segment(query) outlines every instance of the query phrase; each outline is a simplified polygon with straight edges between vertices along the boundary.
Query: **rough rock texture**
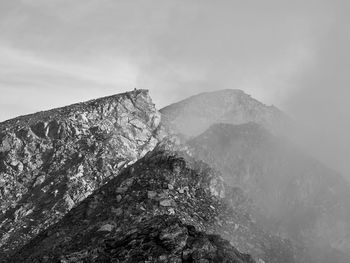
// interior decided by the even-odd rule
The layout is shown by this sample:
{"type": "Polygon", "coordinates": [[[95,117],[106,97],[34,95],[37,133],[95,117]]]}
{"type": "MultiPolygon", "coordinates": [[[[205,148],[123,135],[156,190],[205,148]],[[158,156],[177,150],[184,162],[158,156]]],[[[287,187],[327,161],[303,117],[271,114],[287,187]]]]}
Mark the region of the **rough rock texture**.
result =
{"type": "Polygon", "coordinates": [[[123,168],[141,157],[158,143],[157,131],[160,120],[160,115],[155,108],[146,90],[137,90],[132,92],[117,95],[48,111],[20,117],[0,123],[0,258],[23,245],[27,241],[49,226],[61,219],[67,212],[106,182],[117,175],[123,168]]]}
{"type": "Polygon", "coordinates": [[[311,248],[309,252],[316,262],[349,262],[350,256],[345,254],[350,252],[350,186],[340,175],[304,154],[284,140],[270,134],[266,129],[255,123],[248,123],[239,125],[223,124],[215,124],[202,134],[188,142],[190,150],[195,158],[201,159],[222,172],[225,182],[232,186],[240,187],[252,200],[257,210],[262,216],[260,222],[274,233],[293,240],[299,244],[311,248]]]}
{"type": "Polygon", "coordinates": [[[267,106],[249,96],[240,90],[232,90],[228,89],[213,92],[203,93],[196,95],[174,104],[167,106],[160,110],[162,114],[162,122],[174,133],[183,135],[186,138],[196,136],[203,132],[213,124],[218,123],[222,123],[239,124],[249,122],[255,122],[261,124],[274,133],[284,133],[285,129],[289,129],[291,125],[289,118],[274,106],[267,106]]]}
{"type": "Polygon", "coordinates": [[[251,251],[260,262],[294,262],[292,249],[287,241],[282,241],[259,230],[249,216],[236,207],[234,199],[236,192],[225,185],[216,172],[203,163],[192,159],[183,152],[173,153],[174,146],[163,143],[91,195],[73,209],[58,223],[48,228],[17,253],[9,262],[254,262],[251,257],[240,253],[219,237],[211,235],[212,233],[221,234],[230,239],[231,244],[239,244],[239,251],[251,251]]]}
{"type": "MultiPolygon", "coordinates": [[[[185,225],[175,216],[165,215],[153,217],[127,229],[123,235],[110,235],[109,237],[99,238],[99,244],[90,251],[85,250],[81,251],[73,252],[67,255],[53,255],[49,253],[44,256],[32,257],[23,262],[65,262],[69,263],[78,262],[124,262],[128,263],[139,262],[209,262],[254,263],[254,260],[248,255],[240,253],[230,245],[230,243],[215,235],[209,235],[197,231],[193,226],[185,225]]],[[[104,236],[108,235],[113,229],[101,229],[99,235],[104,236]]]]}

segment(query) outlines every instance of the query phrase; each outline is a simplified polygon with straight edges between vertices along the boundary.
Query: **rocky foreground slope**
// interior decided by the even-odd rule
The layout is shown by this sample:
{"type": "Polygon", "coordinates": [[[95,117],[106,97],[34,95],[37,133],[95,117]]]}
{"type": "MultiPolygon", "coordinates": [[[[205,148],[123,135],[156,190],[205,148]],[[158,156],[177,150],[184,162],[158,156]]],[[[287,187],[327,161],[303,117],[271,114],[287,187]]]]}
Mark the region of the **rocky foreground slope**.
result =
{"type": "Polygon", "coordinates": [[[206,131],[188,142],[194,157],[204,161],[221,172],[226,183],[241,188],[252,200],[256,207],[255,211],[260,214],[260,222],[274,233],[293,240],[297,243],[309,248],[309,254],[314,258],[314,262],[349,262],[350,256],[350,187],[346,180],[335,172],[301,152],[286,141],[274,136],[261,126],[255,123],[248,123],[240,125],[222,124],[215,124],[206,131]]]}
{"type": "Polygon", "coordinates": [[[10,254],[46,228],[61,219],[69,210],[88,196],[95,190],[114,177],[126,166],[138,159],[154,148],[158,141],[158,127],[160,120],[160,116],[146,90],[137,90],[126,93],[48,111],[20,117],[0,123],[0,258],[10,254]]]}
{"type": "Polygon", "coordinates": [[[217,173],[202,162],[196,161],[183,152],[174,152],[173,147],[163,143],[154,150],[125,170],[118,176],[95,192],[67,214],[60,222],[48,228],[12,257],[9,262],[238,262],[255,262],[251,257],[238,251],[216,234],[224,235],[233,244],[238,244],[241,250],[250,250],[260,262],[295,262],[290,244],[273,237],[258,229],[248,216],[236,208],[235,191],[224,184],[217,173]]]}

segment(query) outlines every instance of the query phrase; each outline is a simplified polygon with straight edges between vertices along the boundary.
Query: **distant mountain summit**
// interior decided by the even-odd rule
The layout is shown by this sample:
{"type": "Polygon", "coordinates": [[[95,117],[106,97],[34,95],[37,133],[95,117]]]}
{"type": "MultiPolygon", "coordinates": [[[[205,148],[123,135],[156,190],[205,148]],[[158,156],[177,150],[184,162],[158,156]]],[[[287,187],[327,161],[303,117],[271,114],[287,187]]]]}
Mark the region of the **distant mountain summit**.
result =
{"type": "Polygon", "coordinates": [[[170,132],[179,135],[187,145],[193,157],[205,162],[222,173],[225,182],[233,187],[238,187],[252,202],[253,211],[259,224],[273,233],[292,240],[297,244],[308,248],[307,252],[312,258],[306,262],[349,262],[350,240],[350,205],[348,201],[350,197],[350,187],[347,181],[334,171],[304,153],[286,139],[292,132],[296,124],[292,122],[288,116],[274,106],[267,106],[251,97],[240,90],[223,90],[212,92],[202,93],[173,104],[160,110],[163,124],[170,132]]]}
{"type": "Polygon", "coordinates": [[[170,129],[176,133],[181,134],[188,138],[198,135],[203,132],[213,124],[218,123],[240,124],[250,122],[256,122],[274,133],[279,133],[286,129],[286,125],[290,125],[288,117],[282,112],[274,106],[267,106],[248,95],[241,90],[233,89],[225,89],[225,90],[203,93],[193,96],[163,108],[160,111],[162,115],[162,120],[170,129]]]}

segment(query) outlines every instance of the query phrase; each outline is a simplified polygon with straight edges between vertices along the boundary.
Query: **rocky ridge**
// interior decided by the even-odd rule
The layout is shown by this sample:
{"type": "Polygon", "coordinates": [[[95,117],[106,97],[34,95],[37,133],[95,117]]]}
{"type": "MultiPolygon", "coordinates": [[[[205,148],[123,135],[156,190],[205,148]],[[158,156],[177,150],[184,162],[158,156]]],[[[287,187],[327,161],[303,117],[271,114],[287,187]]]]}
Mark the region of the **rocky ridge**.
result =
{"type": "Polygon", "coordinates": [[[251,257],[240,253],[225,241],[214,234],[224,235],[233,245],[237,245],[240,251],[250,251],[259,262],[294,262],[294,255],[289,243],[272,236],[258,229],[248,214],[242,212],[237,206],[235,191],[224,184],[217,172],[204,163],[196,161],[184,152],[176,151],[173,145],[163,142],[154,150],[126,169],[118,176],[96,191],[68,213],[63,219],[40,234],[14,256],[9,262],[254,262],[251,257]]]}
{"type": "Polygon", "coordinates": [[[71,209],[87,197],[95,190],[120,173],[123,168],[131,164],[154,148],[158,141],[160,116],[146,90],[135,90],[135,91],[90,101],[48,111],[20,117],[0,123],[0,258],[10,254],[46,228],[59,220],[71,209]]]}
{"type": "MultiPolygon", "coordinates": [[[[247,191],[246,185],[232,184],[224,167],[229,166],[230,155],[225,159],[225,153],[233,145],[217,140],[208,155],[218,147],[223,147],[223,152],[218,152],[216,156],[206,159],[198,153],[206,151],[192,143],[204,137],[190,138],[217,121],[222,120],[228,123],[240,123],[250,120],[256,121],[273,132],[279,132],[281,124],[286,122],[283,114],[275,108],[263,105],[241,91],[228,90],[196,96],[162,110],[163,121],[160,125],[160,115],[145,90],[135,91],[10,120],[0,124],[0,192],[2,199],[0,203],[0,259],[15,254],[4,261],[21,262],[131,262],[141,258],[145,262],[203,262],[220,262],[226,257],[235,262],[252,262],[252,258],[242,253],[249,253],[256,261],[273,263],[312,262],[305,254],[301,245],[290,241],[274,229],[266,232],[266,227],[256,220],[256,211],[268,209],[261,203],[255,202],[255,196],[247,191]],[[193,100],[201,110],[191,114],[193,100]],[[177,133],[183,140],[172,137],[164,139],[167,134],[177,133]],[[218,170],[213,170],[209,166],[193,157],[205,160],[218,170]],[[164,242],[158,238],[161,232],[168,237],[164,242]],[[188,142],[188,147],[173,142],[188,142]],[[182,126],[180,117],[184,118],[186,125],[182,126]],[[177,226],[173,230],[167,220],[177,226]],[[229,244],[217,235],[221,236],[230,242],[229,244]],[[197,98],[204,98],[205,104],[197,98]],[[223,163],[217,162],[221,156],[223,163]],[[223,179],[218,171],[223,171],[223,179]]],[[[251,146],[249,140],[236,144],[238,151],[251,146]]],[[[229,134],[240,137],[233,131],[227,130],[229,134]]],[[[235,163],[235,169],[240,169],[240,163],[235,163]]],[[[205,133],[209,141],[212,135],[205,133]]],[[[206,147],[206,139],[202,146],[206,147]]]]}

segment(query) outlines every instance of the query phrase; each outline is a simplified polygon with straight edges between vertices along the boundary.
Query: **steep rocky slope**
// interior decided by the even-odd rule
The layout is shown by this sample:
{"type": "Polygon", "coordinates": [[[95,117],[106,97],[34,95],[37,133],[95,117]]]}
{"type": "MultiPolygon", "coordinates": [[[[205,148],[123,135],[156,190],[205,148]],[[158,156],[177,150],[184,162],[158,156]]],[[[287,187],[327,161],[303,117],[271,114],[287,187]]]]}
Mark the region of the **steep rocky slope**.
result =
{"type": "Polygon", "coordinates": [[[293,240],[310,248],[310,253],[317,262],[349,262],[350,240],[350,186],[340,175],[299,151],[288,142],[272,135],[260,125],[253,123],[240,124],[242,125],[220,124],[215,124],[202,134],[188,142],[193,156],[206,162],[222,172],[225,182],[232,186],[240,187],[252,200],[261,216],[260,221],[263,225],[279,235],[293,240]]]}
{"type": "Polygon", "coordinates": [[[299,262],[346,262],[340,252],[349,248],[347,219],[349,207],[337,201],[341,198],[349,198],[348,187],[332,172],[286,145],[269,132],[279,133],[289,121],[278,109],[263,105],[241,91],[231,90],[202,94],[163,109],[164,126],[160,124],[160,117],[145,89],[130,92],[18,118],[0,123],[0,257],[6,262],[252,262],[286,263],[299,262]],[[188,146],[174,144],[177,138],[163,139],[167,136],[165,130],[184,136],[188,146]],[[310,244],[318,258],[313,261],[304,253],[304,246],[310,244]],[[261,124],[230,125],[226,123],[244,123],[252,120],[261,124]],[[213,166],[214,170],[195,158],[203,160],[213,166]],[[210,125],[221,120],[227,124],[210,125]],[[209,127],[205,133],[195,136],[209,127]],[[333,211],[335,217],[328,217],[333,211]]]}
{"type": "Polygon", "coordinates": [[[280,133],[285,132],[291,124],[288,117],[275,107],[265,105],[240,90],[232,90],[229,89],[199,94],[168,106],[160,110],[164,124],[172,131],[182,135],[186,138],[196,136],[203,132],[213,124],[218,123],[222,123],[239,124],[249,122],[255,122],[261,124],[274,133],[280,133]]]}
{"type": "Polygon", "coordinates": [[[20,117],[0,123],[0,258],[21,246],[31,238],[63,217],[68,211],[102,185],[118,174],[123,168],[141,157],[155,146],[158,141],[157,135],[160,116],[153,104],[146,90],[137,90],[132,92],[117,95],[48,111],[20,117]]]}
{"type": "Polygon", "coordinates": [[[225,241],[214,234],[222,234],[241,251],[249,251],[261,262],[294,262],[293,249],[287,241],[283,241],[259,230],[249,216],[237,207],[236,192],[224,184],[218,173],[203,163],[196,161],[183,152],[173,152],[174,146],[168,143],[163,143],[154,150],[125,170],[118,176],[95,192],[67,214],[59,223],[48,228],[17,253],[9,262],[254,262],[251,257],[240,253],[225,241]]]}

